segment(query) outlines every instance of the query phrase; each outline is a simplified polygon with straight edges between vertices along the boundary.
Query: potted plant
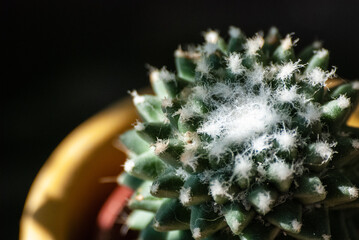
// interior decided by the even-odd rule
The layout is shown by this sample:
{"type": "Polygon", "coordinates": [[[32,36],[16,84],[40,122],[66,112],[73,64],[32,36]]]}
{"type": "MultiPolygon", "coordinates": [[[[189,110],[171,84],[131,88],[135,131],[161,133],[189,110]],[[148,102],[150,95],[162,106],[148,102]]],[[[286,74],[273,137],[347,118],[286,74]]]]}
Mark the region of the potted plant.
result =
{"type": "MultiPolygon", "coordinates": [[[[141,231],[138,238],[145,239],[293,239],[358,239],[358,213],[359,159],[358,109],[354,112],[358,102],[359,83],[340,80],[327,80],[335,76],[335,68],[328,68],[329,52],[316,42],[304,49],[297,56],[293,50],[297,40],[293,40],[291,35],[282,38],[277,29],[272,28],[265,37],[260,33],[248,39],[240,29],[231,26],[229,33],[230,37],[228,43],[215,31],[209,31],[204,35],[206,42],[197,48],[179,49],[175,52],[177,75],[164,68],[151,70],[150,79],[155,95],[141,95],[132,91],[133,102],[142,120],[133,129],[122,134],[120,139],[128,156],[124,166],[126,172],[120,175],[118,182],[125,186],[126,197],[131,196],[128,204],[132,211],[125,221],[127,227],[141,231]]],[[[111,204],[118,202],[115,191],[99,214],[100,223],[107,228],[122,208],[117,205],[105,225],[111,204]]]]}

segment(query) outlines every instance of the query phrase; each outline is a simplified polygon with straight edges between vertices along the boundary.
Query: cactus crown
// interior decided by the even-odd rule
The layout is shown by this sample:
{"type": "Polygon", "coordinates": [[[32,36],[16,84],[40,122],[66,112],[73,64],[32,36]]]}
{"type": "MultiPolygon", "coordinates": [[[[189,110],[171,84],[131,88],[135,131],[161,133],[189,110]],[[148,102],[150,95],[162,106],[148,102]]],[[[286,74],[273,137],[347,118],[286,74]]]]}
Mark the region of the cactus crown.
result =
{"type": "Polygon", "coordinates": [[[327,80],[335,76],[335,67],[328,70],[329,52],[321,47],[321,43],[315,42],[296,56],[293,48],[297,42],[291,34],[282,39],[277,29],[273,27],[264,38],[261,32],[248,39],[239,28],[230,27],[228,43],[217,32],[210,30],[204,34],[205,43],[197,47],[188,47],[186,51],[180,48],[175,51],[177,74],[170,72],[166,68],[150,70],[150,79],[155,95],[139,95],[136,91],[132,92],[133,100],[142,120],[120,138],[127,151],[129,158],[125,164],[125,174],[121,175],[120,182],[138,189],[128,204],[135,210],[130,217],[131,222],[141,219],[142,226],[128,224],[133,228],[142,230],[141,235],[142,239],[222,239],[239,238],[243,240],[284,238],[307,239],[349,239],[355,232],[352,218],[344,217],[347,208],[358,208],[358,191],[359,149],[358,131],[344,124],[358,99],[359,82],[344,83],[330,87],[327,80]],[[138,188],[139,179],[144,180],[138,188]]]}

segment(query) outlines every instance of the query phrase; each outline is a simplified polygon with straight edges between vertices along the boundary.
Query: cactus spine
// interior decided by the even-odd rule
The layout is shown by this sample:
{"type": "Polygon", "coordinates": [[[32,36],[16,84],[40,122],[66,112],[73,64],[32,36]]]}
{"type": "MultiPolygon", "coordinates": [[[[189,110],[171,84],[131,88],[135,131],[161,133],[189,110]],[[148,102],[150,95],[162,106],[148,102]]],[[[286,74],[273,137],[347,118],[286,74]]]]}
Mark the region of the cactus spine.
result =
{"type": "Polygon", "coordinates": [[[205,43],[195,48],[190,46],[186,51],[180,48],[175,51],[176,74],[165,69],[151,69],[150,78],[155,95],[142,95],[132,92],[133,101],[142,119],[134,128],[121,136],[121,141],[128,149],[128,159],[125,165],[126,172],[120,178],[120,183],[135,181],[136,192],[128,204],[134,209],[128,225],[135,229],[141,229],[140,239],[239,239],[243,240],[266,239],[358,239],[358,233],[355,229],[358,224],[359,145],[358,130],[344,125],[358,100],[359,84],[356,80],[328,89],[327,80],[335,75],[335,68],[328,69],[329,52],[316,42],[306,48],[296,56],[294,49],[297,41],[288,35],[282,39],[277,29],[273,27],[265,37],[260,33],[248,39],[239,28],[229,27],[230,39],[226,42],[215,30],[204,33],[205,43]],[[139,178],[144,182],[137,188],[139,178]],[[138,220],[145,224],[134,224],[138,220]]]}

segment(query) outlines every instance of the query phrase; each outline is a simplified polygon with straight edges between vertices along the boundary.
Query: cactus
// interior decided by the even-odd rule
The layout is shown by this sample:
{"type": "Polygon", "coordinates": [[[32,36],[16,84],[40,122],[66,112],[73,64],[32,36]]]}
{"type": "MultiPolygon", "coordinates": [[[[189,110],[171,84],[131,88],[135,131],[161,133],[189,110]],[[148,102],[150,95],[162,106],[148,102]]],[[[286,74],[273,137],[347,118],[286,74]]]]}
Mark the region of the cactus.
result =
{"type": "Polygon", "coordinates": [[[282,39],[277,29],[273,27],[265,37],[260,32],[248,39],[239,28],[230,27],[227,43],[216,31],[210,30],[204,34],[205,43],[197,47],[179,48],[175,51],[176,74],[165,69],[150,69],[150,80],[155,95],[139,95],[135,90],[131,94],[142,121],[135,124],[134,128],[119,138],[127,149],[128,159],[125,164],[125,172],[120,179],[121,183],[135,182],[136,193],[129,201],[129,207],[133,209],[128,226],[134,229],[141,229],[140,239],[238,239],[244,240],[267,239],[302,239],[309,240],[324,239],[358,239],[358,208],[359,160],[359,140],[358,130],[345,124],[359,98],[359,81],[348,82],[329,88],[327,80],[335,76],[335,68],[328,69],[329,52],[316,42],[306,48],[296,56],[294,48],[297,42],[290,34],[282,39]]]}

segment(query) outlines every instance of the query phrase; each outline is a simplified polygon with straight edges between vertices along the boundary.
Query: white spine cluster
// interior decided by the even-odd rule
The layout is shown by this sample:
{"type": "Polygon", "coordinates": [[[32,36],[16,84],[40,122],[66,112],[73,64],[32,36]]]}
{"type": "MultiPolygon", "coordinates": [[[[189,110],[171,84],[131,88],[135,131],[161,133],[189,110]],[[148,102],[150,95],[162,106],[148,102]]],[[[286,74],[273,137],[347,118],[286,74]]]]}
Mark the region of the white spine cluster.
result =
{"type": "Polygon", "coordinates": [[[295,130],[289,130],[283,129],[278,133],[274,134],[274,137],[277,142],[278,142],[279,146],[279,148],[283,150],[288,151],[292,149],[296,146],[297,146],[297,131],[295,130]]]}
{"type": "Polygon", "coordinates": [[[156,194],[158,191],[159,187],[159,183],[153,183],[151,186],[151,190],[150,188],[151,193],[152,193],[156,194]]]}
{"type": "Polygon", "coordinates": [[[199,239],[201,236],[201,232],[200,228],[194,228],[193,230],[192,237],[195,239],[199,239]]]}
{"type": "Polygon", "coordinates": [[[281,160],[270,164],[269,170],[269,174],[275,178],[282,181],[286,180],[292,177],[294,171],[293,170],[288,164],[281,160]]]}
{"type": "Polygon", "coordinates": [[[359,150],[359,139],[353,139],[352,142],[352,147],[357,150],[359,150]]]}
{"type": "Polygon", "coordinates": [[[242,59],[240,54],[238,53],[231,53],[229,57],[227,59],[227,68],[234,74],[235,74],[239,75],[243,73],[246,69],[242,64],[242,59]]]}
{"type": "Polygon", "coordinates": [[[140,96],[135,89],[134,91],[130,92],[130,93],[133,98],[133,102],[135,105],[140,104],[145,102],[145,98],[144,96],[140,96]]]}
{"type": "Polygon", "coordinates": [[[166,140],[158,139],[154,145],[154,152],[157,156],[158,155],[160,154],[166,150],[169,144],[169,140],[166,140]]]}
{"type": "Polygon", "coordinates": [[[350,198],[354,198],[354,199],[358,197],[359,190],[357,189],[359,188],[348,186],[340,186],[339,189],[343,194],[349,194],[350,198]]]}
{"type": "Polygon", "coordinates": [[[167,98],[163,98],[161,103],[162,107],[166,107],[164,108],[168,107],[172,107],[173,105],[173,103],[171,99],[167,98]]]}
{"type": "Polygon", "coordinates": [[[253,171],[254,165],[253,161],[248,158],[247,156],[237,155],[235,161],[233,173],[234,175],[235,176],[243,178],[248,179],[253,175],[253,171]]]}
{"type": "Polygon", "coordinates": [[[215,44],[217,43],[219,39],[219,35],[218,31],[210,30],[208,30],[208,31],[204,33],[204,37],[206,42],[209,43],[215,44]]]}
{"type": "Polygon", "coordinates": [[[281,102],[284,103],[292,103],[300,98],[300,96],[297,92],[298,90],[297,86],[293,86],[288,89],[289,88],[285,88],[278,90],[278,92],[276,94],[277,99],[281,102]]]}
{"type": "Polygon", "coordinates": [[[225,183],[221,182],[217,179],[216,179],[210,182],[210,192],[212,195],[213,196],[225,196],[232,200],[233,198],[233,196],[228,193],[229,187],[225,183]]]}
{"type": "Polygon", "coordinates": [[[292,221],[291,224],[294,231],[298,233],[299,232],[301,231],[302,223],[301,223],[296,219],[292,221]]]}
{"type": "Polygon", "coordinates": [[[188,150],[182,153],[180,157],[180,161],[182,162],[184,166],[190,166],[195,172],[198,164],[197,160],[198,158],[198,156],[196,156],[194,151],[188,150]]]}
{"type": "Polygon", "coordinates": [[[347,96],[342,95],[341,94],[339,98],[335,100],[337,103],[338,107],[342,108],[340,109],[345,109],[349,107],[350,105],[350,98],[345,97],[347,96]]]}
{"type": "Polygon", "coordinates": [[[258,207],[262,214],[264,215],[270,211],[271,209],[271,203],[272,205],[274,201],[271,197],[269,192],[264,192],[266,193],[262,193],[258,194],[258,207]]]}
{"type": "Polygon", "coordinates": [[[295,46],[299,39],[297,39],[293,41],[292,42],[291,34],[287,34],[285,38],[282,40],[281,41],[281,45],[283,49],[284,50],[288,50],[294,46],[295,46]]]}
{"type": "Polygon", "coordinates": [[[308,126],[313,123],[319,121],[322,114],[322,110],[321,110],[319,105],[311,102],[309,102],[305,104],[305,108],[304,109],[299,111],[298,114],[300,116],[304,118],[308,126]]]}
{"type": "Polygon", "coordinates": [[[332,148],[337,144],[330,144],[326,142],[322,142],[320,141],[316,143],[315,144],[315,149],[316,153],[320,155],[320,156],[324,161],[325,162],[331,160],[331,157],[332,159],[334,153],[335,153],[333,149],[332,148]]]}
{"type": "Polygon", "coordinates": [[[191,201],[191,188],[187,188],[183,187],[180,190],[180,194],[179,199],[182,204],[185,205],[191,201]]]}
{"type": "Polygon", "coordinates": [[[246,53],[251,56],[257,55],[259,50],[263,47],[264,43],[264,41],[263,36],[262,36],[259,34],[258,33],[255,37],[251,38],[248,39],[245,45],[246,53]]]}
{"type": "Polygon", "coordinates": [[[135,162],[132,160],[128,159],[125,163],[124,168],[125,171],[131,173],[133,168],[135,167],[135,162]]]}
{"type": "Polygon", "coordinates": [[[303,80],[308,82],[313,86],[319,85],[324,86],[326,86],[326,81],[330,78],[334,77],[335,75],[336,70],[335,68],[330,71],[330,72],[322,70],[322,69],[318,67],[307,73],[307,76],[303,80]]]}
{"type": "Polygon", "coordinates": [[[144,124],[141,122],[137,120],[134,126],[134,129],[138,131],[141,131],[145,129],[144,124]]]}

